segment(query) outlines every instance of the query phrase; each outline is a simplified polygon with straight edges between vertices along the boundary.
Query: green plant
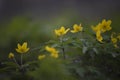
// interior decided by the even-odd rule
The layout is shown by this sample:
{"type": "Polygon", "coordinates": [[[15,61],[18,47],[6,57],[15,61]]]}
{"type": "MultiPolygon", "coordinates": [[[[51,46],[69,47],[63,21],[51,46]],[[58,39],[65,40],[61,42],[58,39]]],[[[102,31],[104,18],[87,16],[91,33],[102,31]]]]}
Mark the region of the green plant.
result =
{"type": "Polygon", "coordinates": [[[21,46],[18,42],[18,47],[16,50],[18,54],[19,52],[20,59],[18,59],[19,57],[16,59],[15,53],[10,53],[9,56],[10,59],[14,61],[10,62],[2,62],[5,66],[0,69],[1,72],[7,72],[11,73],[12,77],[10,76],[9,76],[11,80],[15,80],[19,77],[20,80],[24,79],[29,80],[102,80],[100,79],[105,80],[107,79],[112,80],[118,80],[119,78],[119,74],[120,68],[119,70],[120,60],[120,34],[112,33],[108,31],[112,30],[111,24],[111,20],[106,21],[105,18],[102,22],[95,26],[89,27],[83,27],[81,23],[80,25],[75,24],[73,25],[73,29],[67,28],[67,29],[63,26],[59,29],[55,29],[54,32],[57,38],[56,40],[49,40],[48,42],[42,43],[40,47],[38,48],[32,49],[27,47],[27,42],[24,42],[21,46]],[[39,53],[35,60],[26,61],[24,60],[24,56],[35,53],[36,50],[40,50],[36,53],[39,53]]]}

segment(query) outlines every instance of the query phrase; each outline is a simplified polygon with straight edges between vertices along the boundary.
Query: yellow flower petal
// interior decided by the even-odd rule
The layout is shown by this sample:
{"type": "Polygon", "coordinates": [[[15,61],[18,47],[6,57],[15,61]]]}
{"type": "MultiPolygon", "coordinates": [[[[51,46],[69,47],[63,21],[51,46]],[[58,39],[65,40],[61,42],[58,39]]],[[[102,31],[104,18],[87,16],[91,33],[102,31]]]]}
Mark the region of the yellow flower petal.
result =
{"type": "Polygon", "coordinates": [[[23,49],[27,48],[27,42],[24,42],[22,46],[23,49]]]}
{"type": "Polygon", "coordinates": [[[103,38],[101,35],[101,33],[102,32],[98,31],[97,30],[96,37],[99,42],[102,42],[103,38]]]}
{"type": "Polygon", "coordinates": [[[22,48],[20,47],[22,46],[18,43],[17,47],[18,45],[18,49],[22,48]]]}

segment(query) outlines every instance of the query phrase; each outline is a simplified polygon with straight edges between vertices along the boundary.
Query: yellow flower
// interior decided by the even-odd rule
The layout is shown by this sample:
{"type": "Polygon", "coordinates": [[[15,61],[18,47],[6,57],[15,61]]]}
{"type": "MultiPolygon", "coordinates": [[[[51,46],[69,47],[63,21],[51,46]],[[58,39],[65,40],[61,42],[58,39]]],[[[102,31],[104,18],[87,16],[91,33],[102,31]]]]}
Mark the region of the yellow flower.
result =
{"type": "Polygon", "coordinates": [[[40,60],[44,59],[46,56],[47,55],[39,55],[38,58],[40,60]]]}
{"type": "Polygon", "coordinates": [[[118,36],[116,37],[113,36],[117,34],[114,32],[111,34],[111,40],[114,46],[114,47],[118,48],[117,41],[118,43],[118,36]]]}
{"type": "Polygon", "coordinates": [[[58,53],[51,53],[51,56],[55,58],[58,58],[58,53]]]}
{"type": "Polygon", "coordinates": [[[93,27],[95,26],[92,26],[92,30],[95,32],[100,31],[103,33],[112,29],[110,25],[111,25],[112,21],[110,20],[106,21],[104,18],[101,23],[100,22],[97,26],[93,27]]]}
{"type": "Polygon", "coordinates": [[[120,41],[120,32],[117,37],[120,41]]]}
{"type": "Polygon", "coordinates": [[[111,25],[112,21],[111,20],[105,21],[107,20],[103,19],[101,25],[101,31],[104,32],[108,31],[112,29],[110,25],[111,25]]]}
{"type": "Polygon", "coordinates": [[[28,48],[27,47],[27,42],[24,42],[21,46],[18,42],[18,46],[17,44],[18,48],[16,48],[16,50],[17,52],[23,54],[21,53],[25,53],[30,49],[28,48]]]}
{"type": "Polygon", "coordinates": [[[111,38],[112,43],[115,44],[117,43],[117,38],[111,38]]]}
{"type": "Polygon", "coordinates": [[[66,34],[70,29],[69,28],[65,30],[65,27],[63,25],[61,28],[56,30],[55,28],[55,34],[58,36],[62,36],[66,34]]]}
{"type": "Polygon", "coordinates": [[[100,23],[94,27],[94,26],[91,27],[94,32],[96,33],[96,37],[99,42],[102,42],[103,38],[101,35],[101,33],[103,33],[112,29],[110,25],[111,25],[111,20],[106,21],[104,18],[101,23],[100,23]]]}
{"type": "Polygon", "coordinates": [[[115,48],[119,48],[117,44],[114,44],[114,46],[115,48]]]}
{"type": "Polygon", "coordinates": [[[99,31],[96,32],[96,37],[99,42],[102,42],[103,38],[101,35],[101,32],[99,31]]]}
{"type": "Polygon", "coordinates": [[[73,30],[70,31],[73,33],[75,33],[83,30],[83,26],[82,28],[81,23],[80,25],[74,24],[73,26],[73,30]]]}
{"type": "Polygon", "coordinates": [[[95,33],[99,31],[101,31],[101,24],[99,22],[99,24],[94,27],[94,26],[91,27],[92,29],[95,33]]]}
{"type": "Polygon", "coordinates": [[[11,51],[8,56],[11,60],[12,59],[14,58],[14,55],[11,51]]]}
{"type": "Polygon", "coordinates": [[[45,47],[46,51],[50,52],[52,57],[57,58],[58,58],[58,52],[55,48],[47,46],[45,47]]]}
{"type": "Polygon", "coordinates": [[[55,48],[47,46],[45,48],[48,52],[53,53],[56,51],[55,48]]]}
{"type": "Polygon", "coordinates": [[[118,40],[116,39],[118,38],[113,37],[117,34],[114,32],[111,34],[111,40],[113,44],[116,44],[118,40]]]}

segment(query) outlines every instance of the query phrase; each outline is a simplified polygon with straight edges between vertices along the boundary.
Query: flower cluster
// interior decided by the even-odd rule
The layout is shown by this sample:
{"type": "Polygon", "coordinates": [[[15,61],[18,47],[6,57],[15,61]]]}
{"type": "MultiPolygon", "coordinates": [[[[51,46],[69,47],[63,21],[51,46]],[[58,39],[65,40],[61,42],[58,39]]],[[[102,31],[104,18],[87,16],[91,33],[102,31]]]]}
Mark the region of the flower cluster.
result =
{"type": "MultiPolygon", "coordinates": [[[[94,31],[96,35],[96,39],[100,42],[103,42],[103,39],[102,34],[106,32],[107,31],[111,30],[112,29],[111,26],[110,27],[112,21],[110,20],[106,21],[104,18],[101,23],[98,23],[98,25],[94,26],[91,27],[93,31],[94,31]]],[[[59,29],[55,29],[54,31],[56,36],[61,37],[65,35],[70,31],[72,33],[76,33],[84,31],[83,30],[83,28],[81,24],[80,25],[76,24],[74,24],[72,29],[68,28],[67,29],[63,26],[62,25],[59,29]]],[[[17,46],[16,51],[21,54],[27,53],[29,50],[29,48],[27,46],[27,42],[24,42],[22,45],[18,43],[17,46]]],[[[59,55],[57,54],[60,52],[53,47],[46,46],[45,49],[48,53],[49,52],[51,57],[58,58],[59,55]]],[[[120,35],[119,35],[116,37],[114,37],[115,33],[114,32],[111,36],[111,40],[115,47],[117,47],[117,43],[119,39],[120,41],[120,35]]],[[[42,54],[44,55],[39,55],[38,58],[40,60],[46,57],[46,55],[42,54]]],[[[14,57],[14,54],[11,52],[8,57],[11,59],[15,58],[14,57]]],[[[62,48],[63,49],[64,49],[63,45],[62,48]]]]}
{"type": "MultiPolygon", "coordinates": [[[[59,36],[59,37],[64,35],[68,33],[67,32],[71,29],[69,28],[65,29],[65,27],[63,26],[59,29],[55,29],[55,31],[54,31],[57,36],[59,36]]],[[[75,33],[83,31],[83,27],[82,27],[80,23],[80,25],[74,24],[73,26],[73,30],[71,30],[71,33],[75,33]]]]}
{"type": "MultiPolygon", "coordinates": [[[[59,51],[58,51],[54,48],[53,47],[45,46],[45,50],[50,53],[50,56],[54,58],[58,58],[59,55],[58,54],[59,51]]],[[[41,60],[45,58],[47,56],[44,54],[42,54],[38,56],[38,59],[41,60]]]]}
{"type": "Polygon", "coordinates": [[[96,27],[92,26],[92,30],[96,33],[96,39],[100,42],[102,42],[103,39],[102,34],[103,33],[112,29],[110,25],[111,25],[111,20],[106,21],[105,19],[103,20],[102,21],[102,22],[95,26],[96,27]]]}

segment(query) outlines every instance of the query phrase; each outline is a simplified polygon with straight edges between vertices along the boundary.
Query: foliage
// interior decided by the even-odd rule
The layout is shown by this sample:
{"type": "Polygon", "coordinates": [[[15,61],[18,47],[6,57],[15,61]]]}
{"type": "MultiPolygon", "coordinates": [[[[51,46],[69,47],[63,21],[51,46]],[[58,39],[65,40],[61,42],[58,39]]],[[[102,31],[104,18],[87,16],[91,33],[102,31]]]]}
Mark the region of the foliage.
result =
{"type": "Polygon", "coordinates": [[[54,32],[56,36],[56,39],[53,39],[43,43],[39,46],[36,48],[32,48],[28,46],[26,41],[21,45],[18,43],[16,50],[16,52],[12,53],[11,51],[8,57],[11,61],[2,62],[0,68],[0,72],[2,73],[1,77],[2,75],[3,80],[31,80],[119,80],[120,78],[120,67],[119,69],[120,63],[120,35],[119,33],[111,32],[112,28],[111,25],[112,21],[103,19],[102,22],[98,23],[96,26],[88,27],[84,27],[81,23],[80,25],[76,24],[74,24],[72,30],[70,27],[66,29],[63,25],[60,29],[55,29],[54,32]],[[28,59],[32,57],[36,57],[31,59],[28,59]],[[4,77],[4,76],[8,76],[9,77],[4,77]]]}

